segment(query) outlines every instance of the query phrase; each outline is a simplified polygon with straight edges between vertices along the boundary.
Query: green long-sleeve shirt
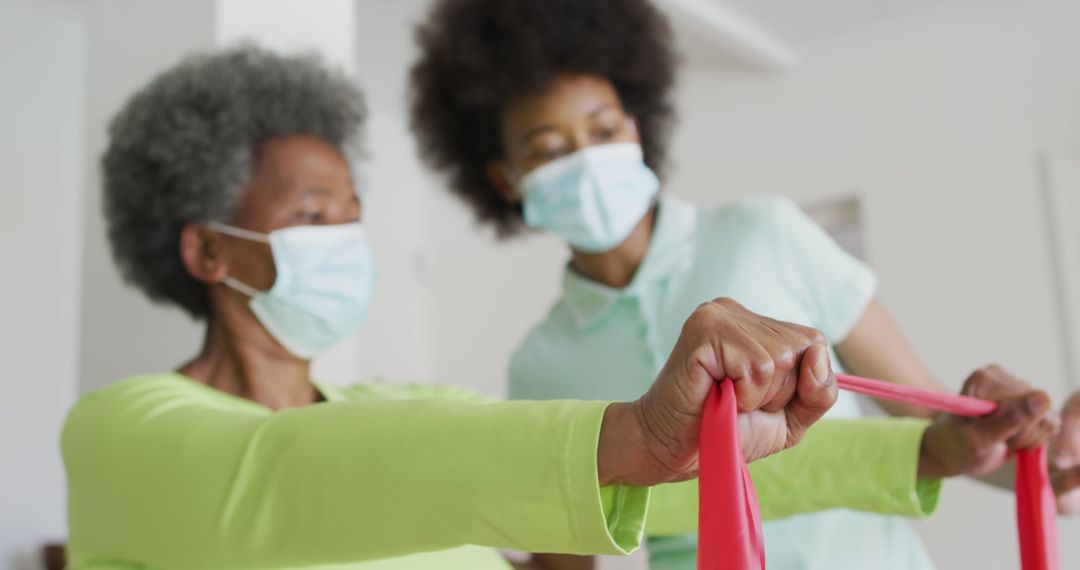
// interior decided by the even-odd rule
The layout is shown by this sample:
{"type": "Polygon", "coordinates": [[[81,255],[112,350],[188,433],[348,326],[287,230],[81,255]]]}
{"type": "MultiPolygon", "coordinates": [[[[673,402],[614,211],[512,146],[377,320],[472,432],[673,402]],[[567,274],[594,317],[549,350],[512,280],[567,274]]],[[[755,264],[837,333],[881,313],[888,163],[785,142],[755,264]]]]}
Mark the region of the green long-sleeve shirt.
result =
{"type": "MultiPolygon", "coordinates": [[[[76,404],[65,425],[62,444],[68,479],[71,568],[75,569],[180,568],[430,568],[482,570],[508,567],[492,546],[539,552],[618,555],[639,547],[648,510],[650,533],[688,532],[696,527],[696,488],[692,483],[646,488],[618,486],[599,488],[595,454],[606,402],[490,402],[450,388],[362,385],[348,389],[320,386],[328,403],[277,412],[170,373],[133,378],[91,393],[76,404]]],[[[838,424],[814,429],[799,447],[751,466],[766,517],[840,506],[916,516],[926,515],[936,502],[938,484],[916,485],[914,473],[923,424],[908,421],[882,430],[865,421],[845,427],[838,424]],[[871,459],[854,464],[833,465],[854,458],[871,459]]]]}

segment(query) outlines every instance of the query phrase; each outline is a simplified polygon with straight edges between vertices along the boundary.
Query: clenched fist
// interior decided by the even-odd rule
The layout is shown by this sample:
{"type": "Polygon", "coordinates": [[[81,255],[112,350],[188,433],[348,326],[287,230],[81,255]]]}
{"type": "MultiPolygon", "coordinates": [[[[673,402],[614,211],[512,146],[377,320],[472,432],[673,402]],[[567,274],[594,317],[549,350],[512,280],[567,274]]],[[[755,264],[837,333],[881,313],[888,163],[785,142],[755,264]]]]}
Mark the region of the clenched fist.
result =
{"type": "Polygon", "coordinates": [[[635,402],[611,405],[605,415],[598,454],[598,472],[602,484],[653,485],[695,477],[697,471],[700,421],[705,399],[714,383],[729,377],[734,384],[739,414],[739,436],[744,457],[750,462],[797,444],[809,426],[822,417],[837,399],[837,386],[828,356],[826,338],[815,329],[771,319],[752,313],[733,300],[722,298],[702,305],[688,318],[669,358],[650,390],[635,402]]]}

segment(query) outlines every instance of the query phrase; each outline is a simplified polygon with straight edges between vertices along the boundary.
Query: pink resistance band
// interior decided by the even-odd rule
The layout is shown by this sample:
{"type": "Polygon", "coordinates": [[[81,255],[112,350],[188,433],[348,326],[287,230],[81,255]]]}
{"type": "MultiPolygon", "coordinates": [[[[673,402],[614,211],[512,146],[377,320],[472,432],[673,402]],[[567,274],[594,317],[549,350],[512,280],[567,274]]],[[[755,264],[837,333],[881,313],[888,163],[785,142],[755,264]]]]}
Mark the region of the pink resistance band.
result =
{"type": "MultiPolygon", "coordinates": [[[[764,544],[759,510],[755,492],[738,440],[736,407],[732,381],[725,380],[714,386],[706,401],[700,430],[698,570],[756,570],[765,568],[764,544]]],[[[1046,447],[1016,451],[1015,493],[1022,570],[1058,570],[1056,522],[1056,501],[1047,472],[1046,447]]],[[[910,404],[957,415],[979,416],[991,413],[997,408],[996,403],[971,397],[948,394],[847,375],[837,375],[839,386],[843,389],[882,399],[910,404]]]]}

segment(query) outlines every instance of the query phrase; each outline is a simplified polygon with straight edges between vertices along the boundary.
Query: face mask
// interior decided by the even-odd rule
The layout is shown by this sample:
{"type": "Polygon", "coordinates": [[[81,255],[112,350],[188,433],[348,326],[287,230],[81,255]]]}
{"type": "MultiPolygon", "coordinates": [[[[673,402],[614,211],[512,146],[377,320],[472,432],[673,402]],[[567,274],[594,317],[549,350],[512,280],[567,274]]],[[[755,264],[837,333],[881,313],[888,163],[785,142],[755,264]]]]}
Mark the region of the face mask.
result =
{"type": "Polygon", "coordinates": [[[270,291],[261,292],[231,277],[226,277],[222,283],[250,297],[249,307],[269,333],[284,347],[298,357],[307,359],[333,346],[356,331],[366,320],[372,296],[376,271],[373,257],[365,231],[359,223],[317,226],[313,225],[290,227],[265,234],[214,222],[207,226],[226,235],[270,244],[277,276],[270,291]]]}
{"type": "Polygon", "coordinates": [[[641,147],[638,143],[627,142],[588,147],[532,170],[521,179],[526,225],[556,233],[577,249],[594,253],[610,251],[626,239],[652,205],[660,186],[658,178],[644,162],[641,147]]]}

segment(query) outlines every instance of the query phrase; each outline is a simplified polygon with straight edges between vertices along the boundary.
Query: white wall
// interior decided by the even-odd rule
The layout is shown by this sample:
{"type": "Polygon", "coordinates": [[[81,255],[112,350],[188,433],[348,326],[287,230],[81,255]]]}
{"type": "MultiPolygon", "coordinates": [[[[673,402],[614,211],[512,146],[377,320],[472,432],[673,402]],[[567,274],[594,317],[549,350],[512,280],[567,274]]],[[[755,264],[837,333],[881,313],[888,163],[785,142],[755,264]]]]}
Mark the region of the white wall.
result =
{"type": "Polygon", "coordinates": [[[77,0],[6,0],[0,3],[0,180],[5,211],[0,229],[0,259],[4,260],[4,276],[0,284],[0,354],[5,373],[4,396],[0,398],[0,568],[37,569],[38,547],[65,536],[63,474],[58,445],[61,421],[74,398],[77,373],[78,314],[82,188],[82,151],[84,88],[82,5],[77,0]]]}
{"type": "Polygon", "coordinates": [[[240,40],[250,40],[269,48],[286,52],[305,51],[317,51],[327,61],[351,74],[355,71],[357,55],[356,28],[355,23],[357,2],[353,0],[315,0],[301,4],[290,0],[216,0],[215,32],[217,43],[227,45],[240,40]]]}
{"type": "MultiPolygon", "coordinates": [[[[854,191],[863,195],[868,255],[881,279],[881,295],[932,369],[954,389],[975,366],[998,361],[1060,397],[1067,391],[1039,176],[1039,153],[1044,148],[1078,148],[1080,134],[1080,4],[1069,1],[961,3],[827,41],[804,54],[804,64],[789,74],[769,77],[691,71],[684,75],[679,99],[682,121],[675,143],[676,171],[670,182],[673,191],[705,204],[750,194],[786,194],[806,201],[854,191]]],[[[918,528],[940,568],[1013,567],[1017,558],[1011,497],[964,482],[948,483],[939,514],[918,528]]],[[[1080,530],[1080,521],[1068,521],[1061,526],[1062,568],[1080,567],[1080,543],[1070,539],[1080,530]]]]}
{"type": "Polygon", "coordinates": [[[417,161],[405,116],[405,74],[412,57],[411,25],[427,3],[423,0],[362,0],[356,5],[357,80],[366,97],[370,113],[363,135],[366,158],[358,169],[364,223],[369,229],[379,271],[370,322],[359,332],[355,346],[358,374],[348,382],[372,379],[402,382],[430,382],[443,378],[432,365],[430,344],[433,319],[425,265],[424,248],[431,238],[429,231],[430,221],[420,213],[424,211],[423,190],[434,183],[417,161]]]}
{"type": "Polygon", "coordinates": [[[201,328],[177,309],[154,305],[123,283],[116,269],[107,245],[101,207],[100,171],[99,160],[107,144],[106,130],[108,122],[134,92],[160,71],[176,62],[188,51],[206,49],[214,45],[214,4],[212,0],[187,0],[183,2],[126,0],[92,0],[87,3],[87,103],[84,190],[85,194],[80,344],[80,391],[84,392],[131,375],[172,369],[193,355],[201,340],[201,328]]]}

